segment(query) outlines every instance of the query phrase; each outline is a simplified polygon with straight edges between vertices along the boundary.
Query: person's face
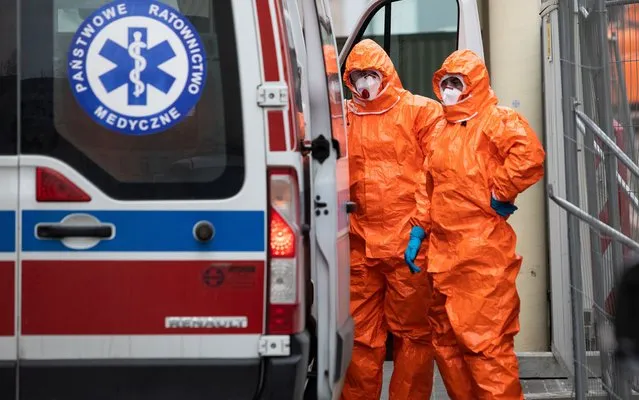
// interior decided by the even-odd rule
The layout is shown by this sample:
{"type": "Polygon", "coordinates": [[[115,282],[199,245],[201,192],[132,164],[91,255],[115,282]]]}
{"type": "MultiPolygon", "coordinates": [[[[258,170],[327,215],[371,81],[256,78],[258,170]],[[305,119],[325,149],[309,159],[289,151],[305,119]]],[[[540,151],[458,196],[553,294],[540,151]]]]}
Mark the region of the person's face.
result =
{"type": "Polygon", "coordinates": [[[456,89],[460,91],[464,90],[463,89],[463,83],[459,77],[455,76],[452,76],[447,78],[442,81],[441,86],[442,91],[446,89],[456,89]]]}
{"type": "Polygon", "coordinates": [[[378,78],[379,78],[379,76],[376,71],[372,70],[356,70],[352,72],[351,71],[350,78],[351,82],[354,86],[358,79],[363,78],[368,76],[372,76],[378,78]]]}

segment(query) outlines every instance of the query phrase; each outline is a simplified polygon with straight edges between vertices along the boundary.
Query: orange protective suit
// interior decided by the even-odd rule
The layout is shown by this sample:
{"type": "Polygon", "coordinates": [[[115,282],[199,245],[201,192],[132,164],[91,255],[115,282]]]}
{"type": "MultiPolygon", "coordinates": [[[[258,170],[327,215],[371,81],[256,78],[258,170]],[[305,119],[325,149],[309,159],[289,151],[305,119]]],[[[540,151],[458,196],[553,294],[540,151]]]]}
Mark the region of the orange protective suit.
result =
{"type": "Polygon", "coordinates": [[[450,397],[455,400],[468,399],[523,399],[514,347],[514,337],[519,331],[519,300],[515,282],[522,260],[516,253],[516,235],[509,223],[491,208],[491,192],[499,201],[514,202],[518,194],[543,178],[545,151],[526,120],[513,109],[497,106],[498,100],[490,87],[487,69],[481,59],[468,49],[451,53],[433,77],[434,92],[442,100],[441,81],[451,75],[462,79],[464,86],[459,102],[444,107],[445,117],[425,139],[424,148],[427,189],[430,201],[429,258],[428,270],[434,285],[434,301],[430,313],[437,364],[450,397]]]}
{"type": "MultiPolygon", "coordinates": [[[[425,273],[412,275],[403,259],[403,252],[407,244],[412,225],[427,225],[428,211],[423,170],[423,156],[417,138],[421,128],[428,127],[443,116],[441,106],[435,101],[411,94],[403,88],[392,62],[381,47],[371,40],[363,40],[354,47],[347,60],[344,81],[355,97],[347,103],[348,139],[350,179],[350,198],[357,203],[357,211],[350,216],[351,270],[351,312],[355,322],[355,340],[353,353],[342,395],[343,400],[359,399],[366,400],[379,399],[382,385],[382,373],[388,329],[394,336],[394,370],[390,385],[390,400],[428,399],[431,395],[433,375],[433,353],[427,313],[430,301],[430,286],[425,273]],[[350,78],[351,71],[374,69],[382,75],[380,96],[371,101],[360,100],[350,78]]],[[[425,268],[427,244],[425,240],[416,263],[425,268]]]]}

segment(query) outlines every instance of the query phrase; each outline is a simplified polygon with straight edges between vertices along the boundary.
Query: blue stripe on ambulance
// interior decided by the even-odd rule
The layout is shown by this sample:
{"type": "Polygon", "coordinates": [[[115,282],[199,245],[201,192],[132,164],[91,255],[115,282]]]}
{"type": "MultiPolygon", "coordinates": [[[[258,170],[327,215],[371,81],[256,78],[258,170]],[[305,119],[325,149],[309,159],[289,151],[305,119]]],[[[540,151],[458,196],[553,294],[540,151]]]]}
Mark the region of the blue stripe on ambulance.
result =
{"type": "Polygon", "coordinates": [[[15,252],[15,212],[3,210],[4,211],[0,211],[0,252],[15,252]]]}
{"type": "Polygon", "coordinates": [[[65,246],[58,240],[42,240],[35,237],[35,225],[42,223],[58,223],[67,215],[76,213],[89,214],[103,222],[115,225],[115,237],[110,240],[104,240],[91,249],[80,251],[89,252],[257,252],[265,250],[265,213],[261,211],[142,211],[138,210],[118,211],[78,210],[25,210],[22,214],[22,250],[34,252],[64,252],[75,251],[65,246]],[[203,220],[211,222],[215,229],[215,237],[209,243],[200,243],[194,238],[193,228],[196,223],[203,220]]]}

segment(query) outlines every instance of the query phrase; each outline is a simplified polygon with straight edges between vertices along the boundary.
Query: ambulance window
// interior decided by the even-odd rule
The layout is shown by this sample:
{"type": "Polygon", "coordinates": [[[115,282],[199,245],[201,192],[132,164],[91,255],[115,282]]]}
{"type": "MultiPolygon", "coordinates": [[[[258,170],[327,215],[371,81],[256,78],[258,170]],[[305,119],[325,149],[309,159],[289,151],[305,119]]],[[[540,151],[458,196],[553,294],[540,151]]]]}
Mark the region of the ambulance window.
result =
{"type": "Polygon", "coordinates": [[[110,197],[123,200],[219,199],[232,197],[242,188],[244,177],[244,150],[240,91],[231,0],[151,0],[143,7],[134,7],[125,2],[110,2],[103,0],[22,0],[21,41],[22,56],[21,71],[22,118],[21,123],[21,153],[43,155],[58,159],[76,169],[110,197]],[[127,16],[135,16],[136,25],[130,27],[132,19],[127,16]]]}
{"type": "Polygon", "coordinates": [[[296,139],[300,141],[304,140],[305,134],[305,126],[303,118],[302,82],[303,76],[302,77],[303,71],[295,45],[295,39],[293,35],[293,26],[290,13],[291,11],[287,2],[284,2],[284,20],[286,28],[286,41],[288,45],[288,53],[291,67],[290,76],[291,80],[293,83],[293,106],[295,118],[296,139]]]}
{"type": "Polygon", "coordinates": [[[15,155],[17,151],[17,52],[16,46],[17,44],[16,37],[16,0],[0,0],[0,9],[3,11],[0,15],[0,155],[15,155]]]}
{"type": "Polygon", "coordinates": [[[332,122],[332,130],[333,138],[339,141],[341,156],[346,157],[348,148],[344,123],[344,113],[341,88],[341,78],[338,65],[338,52],[329,13],[327,5],[324,0],[316,0],[321,39],[322,39],[324,60],[327,74],[327,84],[332,122]]]}
{"type": "Polygon", "coordinates": [[[457,0],[403,0],[390,3],[378,9],[369,21],[361,38],[369,38],[374,40],[388,51],[400,77],[404,87],[414,93],[434,98],[431,80],[434,73],[441,65],[447,56],[457,49],[459,10],[457,0]]]}

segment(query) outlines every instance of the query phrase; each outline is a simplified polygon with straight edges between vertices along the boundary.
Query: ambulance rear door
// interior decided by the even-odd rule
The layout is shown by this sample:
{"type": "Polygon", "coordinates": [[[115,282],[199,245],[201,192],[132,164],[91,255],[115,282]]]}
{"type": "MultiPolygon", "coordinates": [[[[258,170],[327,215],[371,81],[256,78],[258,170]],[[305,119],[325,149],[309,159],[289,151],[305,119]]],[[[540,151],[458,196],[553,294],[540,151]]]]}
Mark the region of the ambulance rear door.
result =
{"type": "Polygon", "coordinates": [[[349,198],[348,149],[346,138],[344,111],[337,57],[338,52],[332,26],[330,11],[327,0],[304,0],[302,4],[304,16],[304,29],[307,53],[309,92],[310,130],[307,134],[311,147],[311,241],[313,278],[315,286],[315,311],[317,315],[318,336],[317,375],[317,395],[319,399],[339,399],[346,371],[350,362],[353,343],[354,328],[349,306],[350,296],[350,261],[348,213],[353,210],[349,198]]]}
{"type": "MultiPolygon", "coordinates": [[[[262,82],[254,3],[243,0],[20,0],[19,61],[20,134],[19,187],[21,308],[19,346],[20,364],[20,395],[23,400],[122,398],[154,399],[254,398],[263,374],[260,346],[265,320],[267,189],[265,124],[256,89],[262,82]]],[[[0,196],[0,209],[7,202],[0,196]]]]}

